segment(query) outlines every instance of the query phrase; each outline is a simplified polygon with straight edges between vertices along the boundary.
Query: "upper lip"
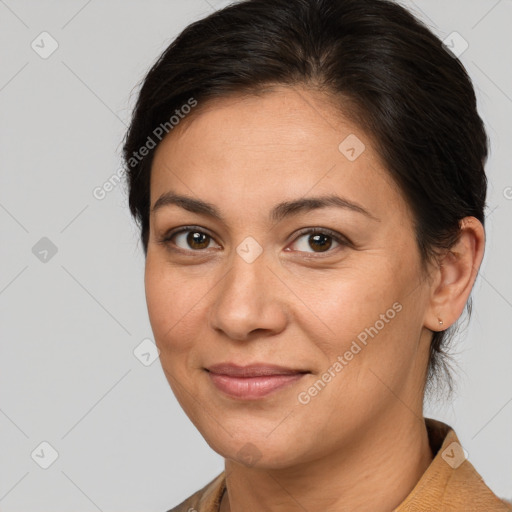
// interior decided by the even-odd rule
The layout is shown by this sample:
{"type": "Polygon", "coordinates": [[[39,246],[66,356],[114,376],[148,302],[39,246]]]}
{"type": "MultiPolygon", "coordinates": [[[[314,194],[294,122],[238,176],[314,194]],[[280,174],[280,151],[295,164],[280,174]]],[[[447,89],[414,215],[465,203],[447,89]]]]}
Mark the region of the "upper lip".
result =
{"type": "Polygon", "coordinates": [[[302,373],[308,373],[306,370],[289,368],[271,364],[259,363],[243,366],[237,365],[233,363],[220,363],[206,368],[209,372],[221,375],[225,375],[235,377],[252,377],[278,375],[290,375],[302,373]]]}

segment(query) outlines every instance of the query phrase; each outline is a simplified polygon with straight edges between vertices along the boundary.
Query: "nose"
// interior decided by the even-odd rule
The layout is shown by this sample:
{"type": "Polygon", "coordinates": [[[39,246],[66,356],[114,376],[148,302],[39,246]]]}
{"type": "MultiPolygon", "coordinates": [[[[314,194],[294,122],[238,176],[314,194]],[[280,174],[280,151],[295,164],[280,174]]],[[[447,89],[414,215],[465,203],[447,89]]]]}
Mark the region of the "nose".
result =
{"type": "Polygon", "coordinates": [[[211,328],[234,340],[245,341],[263,336],[269,336],[282,332],[285,328],[287,321],[285,294],[282,284],[263,253],[254,261],[249,263],[235,253],[230,267],[219,284],[215,289],[209,313],[209,324],[211,328]]]}

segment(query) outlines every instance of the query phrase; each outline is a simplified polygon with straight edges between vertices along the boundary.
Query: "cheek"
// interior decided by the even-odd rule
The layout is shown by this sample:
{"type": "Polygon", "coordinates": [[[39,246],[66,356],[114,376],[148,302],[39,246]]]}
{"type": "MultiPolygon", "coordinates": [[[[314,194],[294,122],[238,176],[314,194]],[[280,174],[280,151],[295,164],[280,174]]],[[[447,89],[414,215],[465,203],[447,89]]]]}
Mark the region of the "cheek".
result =
{"type": "Polygon", "coordinates": [[[190,401],[190,389],[194,388],[196,375],[189,364],[194,352],[194,341],[199,338],[197,330],[202,324],[199,317],[205,313],[201,311],[201,297],[206,293],[191,285],[190,278],[180,280],[180,274],[175,270],[168,268],[165,261],[159,262],[154,258],[148,257],[146,261],[145,278],[145,288],[148,313],[155,342],[160,351],[160,364],[176,398],[185,412],[192,418],[197,412],[190,401]]]}
{"type": "Polygon", "coordinates": [[[155,340],[161,351],[178,348],[175,340],[184,339],[175,335],[183,328],[187,321],[187,312],[190,308],[187,292],[191,288],[179,281],[177,273],[166,267],[164,262],[160,262],[156,257],[152,257],[148,254],[145,271],[145,290],[148,313],[155,340]]]}
{"type": "Polygon", "coordinates": [[[307,280],[301,280],[300,286],[297,282],[294,291],[301,301],[310,311],[301,317],[308,320],[311,328],[315,322],[329,338],[344,339],[348,336],[354,336],[377,321],[397,301],[400,294],[400,288],[392,278],[393,272],[371,265],[349,268],[336,272],[331,272],[322,276],[311,274],[307,280]]]}
{"type": "Polygon", "coordinates": [[[416,278],[413,265],[409,266],[410,272],[405,275],[391,262],[384,267],[381,260],[380,265],[367,265],[356,271],[343,273],[335,279],[326,280],[319,286],[302,288],[310,291],[303,296],[304,303],[313,304],[318,317],[308,314],[308,330],[313,336],[313,325],[318,326],[325,335],[316,336],[316,344],[326,357],[325,363],[333,364],[341,355],[349,366],[383,368],[397,368],[397,363],[413,357],[416,328],[419,325],[417,295],[414,291],[416,278]]]}
{"type": "Polygon", "coordinates": [[[156,343],[161,352],[160,358],[166,367],[172,366],[177,369],[186,364],[185,358],[191,355],[197,341],[201,336],[207,321],[207,312],[206,303],[209,291],[214,284],[206,275],[195,276],[171,267],[163,258],[149,257],[149,251],[145,271],[145,288],[147,308],[150,322],[156,343]]]}
{"type": "Polygon", "coordinates": [[[169,329],[172,324],[172,317],[175,311],[172,305],[169,291],[173,285],[162,272],[160,267],[148,253],[146,263],[144,280],[145,288],[146,302],[151,326],[156,339],[157,344],[160,344],[162,336],[166,329],[169,329]]]}

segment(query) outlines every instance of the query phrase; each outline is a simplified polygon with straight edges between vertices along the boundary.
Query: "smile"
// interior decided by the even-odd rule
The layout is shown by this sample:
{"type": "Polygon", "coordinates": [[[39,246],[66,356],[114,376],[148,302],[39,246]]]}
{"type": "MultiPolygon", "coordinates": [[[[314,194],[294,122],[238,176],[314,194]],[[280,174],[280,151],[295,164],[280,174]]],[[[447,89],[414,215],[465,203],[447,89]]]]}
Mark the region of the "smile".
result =
{"type": "Polygon", "coordinates": [[[255,400],[263,398],[300,380],[308,372],[301,370],[296,370],[270,365],[254,365],[242,367],[231,364],[224,364],[210,367],[207,371],[210,379],[214,386],[223,393],[233,398],[244,400],[255,400]]]}

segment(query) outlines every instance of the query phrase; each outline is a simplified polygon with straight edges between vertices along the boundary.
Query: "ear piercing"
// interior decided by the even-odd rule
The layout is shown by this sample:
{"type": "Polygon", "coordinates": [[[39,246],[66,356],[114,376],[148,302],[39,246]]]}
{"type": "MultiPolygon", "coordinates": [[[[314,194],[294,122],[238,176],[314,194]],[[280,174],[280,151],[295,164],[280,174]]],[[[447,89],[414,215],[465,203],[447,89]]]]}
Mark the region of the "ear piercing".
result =
{"type": "Polygon", "coordinates": [[[443,326],[443,321],[440,319],[438,319],[440,327],[441,326],[443,326]]]}

